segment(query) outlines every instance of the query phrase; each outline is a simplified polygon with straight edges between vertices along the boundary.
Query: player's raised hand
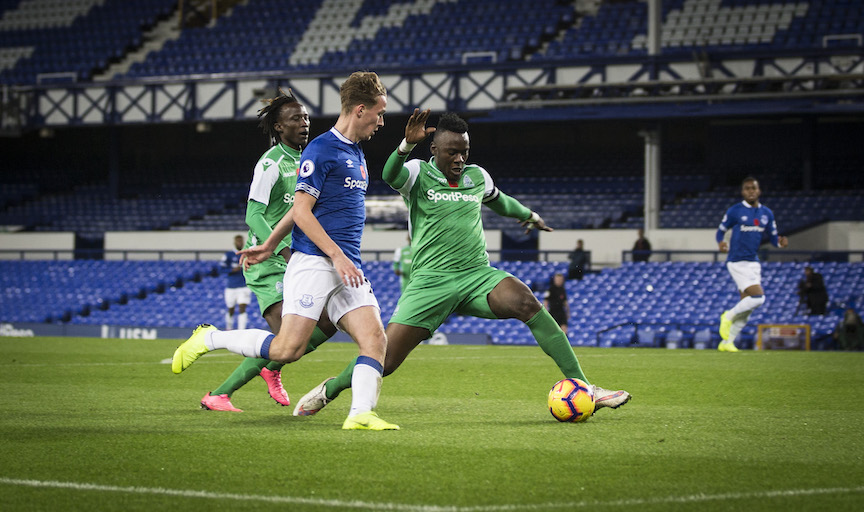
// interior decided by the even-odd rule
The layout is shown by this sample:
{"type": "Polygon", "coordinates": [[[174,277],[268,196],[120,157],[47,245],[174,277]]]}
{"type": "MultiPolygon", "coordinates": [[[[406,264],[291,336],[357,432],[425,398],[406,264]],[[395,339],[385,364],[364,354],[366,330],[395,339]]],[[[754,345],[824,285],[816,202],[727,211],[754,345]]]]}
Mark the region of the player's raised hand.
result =
{"type": "Polygon", "coordinates": [[[405,131],[405,139],[408,144],[417,144],[436,131],[436,127],[427,127],[425,126],[432,109],[427,109],[421,112],[419,108],[415,108],[407,123],[405,131]]]}
{"type": "Polygon", "coordinates": [[[241,264],[247,271],[251,265],[260,263],[268,259],[272,255],[272,251],[263,246],[257,245],[236,252],[241,255],[241,264]]]}
{"type": "Polygon", "coordinates": [[[522,227],[526,229],[524,234],[528,234],[532,229],[536,229],[549,232],[554,231],[554,229],[546,225],[544,220],[537,213],[532,211],[530,216],[527,220],[523,221],[518,221],[522,227]]]}
{"type": "Polygon", "coordinates": [[[783,248],[787,247],[788,245],[788,238],[785,236],[779,236],[778,239],[778,247],[783,248]]]}

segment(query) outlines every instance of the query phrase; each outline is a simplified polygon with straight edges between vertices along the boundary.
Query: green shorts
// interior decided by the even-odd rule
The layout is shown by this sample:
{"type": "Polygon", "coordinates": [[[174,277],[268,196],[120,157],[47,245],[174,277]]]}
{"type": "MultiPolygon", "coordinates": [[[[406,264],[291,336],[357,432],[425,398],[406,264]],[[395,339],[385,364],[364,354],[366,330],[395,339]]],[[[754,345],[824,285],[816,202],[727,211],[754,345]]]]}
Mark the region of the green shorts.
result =
{"type": "Polygon", "coordinates": [[[498,319],[489,306],[487,296],[503,279],[514,276],[506,272],[487,265],[463,271],[450,272],[421,271],[412,273],[410,281],[402,293],[390,322],[421,328],[434,332],[445,322],[449,315],[455,313],[482,318],[498,319]]]}
{"type": "MultiPolygon", "coordinates": [[[[269,258],[260,264],[252,265],[248,270],[244,270],[244,276],[247,286],[255,294],[262,317],[267,308],[283,300],[283,282],[286,266],[283,256],[275,255],[269,258]]],[[[281,310],[279,314],[281,317],[281,310]]]]}

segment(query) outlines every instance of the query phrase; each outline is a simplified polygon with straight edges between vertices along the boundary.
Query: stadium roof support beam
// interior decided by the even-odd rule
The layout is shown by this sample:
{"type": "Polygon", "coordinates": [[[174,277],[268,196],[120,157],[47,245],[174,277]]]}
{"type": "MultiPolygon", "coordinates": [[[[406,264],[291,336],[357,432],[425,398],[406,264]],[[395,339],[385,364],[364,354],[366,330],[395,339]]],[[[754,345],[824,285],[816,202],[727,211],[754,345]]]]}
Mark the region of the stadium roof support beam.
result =
{"type": "Polygon", "coordinates": [[[638,132],[644,141],[644,231],[648,232],[659,228],[659,220],[661,204],[660,198],[661,166],[661,133],[659,127],[638,132]]]}
{"type": "Polygon", "coordinates": [[[661,21],[662,9],[661,0],[647,0],[648,6],[648,19],[647,47],[648,55],[655,56],[661,54],[661,40],[662,26],[661,21]]]}
{"type": "Polygon", "coordinates": [[[807,97],[847,97],[851,98],[864,96],[864,72],[828,75],[804,75],[656,80],[617,82],[582,83],[565,85],[541,85],[508,87],[505,92],[505,100],[498,104],[499,108],[529,108],[635,103],[647,103],[707,101],[792,99],[807,97]]]}
{"type": "MultiPolygon", "coordinates": [[[[683,116],[699,116],[821,114],[843,115],[864,113],[864,49],[843,49],[775,55],[748,56],[713,54],[703,62],[705,70],[689,56],[663,55],[548,62],[503,63],[435,70],[398,69],[380,75],[388,90],[390,112],[410,113],[417,105],[437,111],[451,110],[486,114],[474,118],[476,122],[565,119],[656,119],[683,116]]],[[[262,91],[291,87],[313,116],[338,116],[341,107],[339,97],[340,74],[267,72],[156,77],[105,82],[4,87],[3,100],[0,104],[0,135],[47,127],[255,120],[262,91]]]]}

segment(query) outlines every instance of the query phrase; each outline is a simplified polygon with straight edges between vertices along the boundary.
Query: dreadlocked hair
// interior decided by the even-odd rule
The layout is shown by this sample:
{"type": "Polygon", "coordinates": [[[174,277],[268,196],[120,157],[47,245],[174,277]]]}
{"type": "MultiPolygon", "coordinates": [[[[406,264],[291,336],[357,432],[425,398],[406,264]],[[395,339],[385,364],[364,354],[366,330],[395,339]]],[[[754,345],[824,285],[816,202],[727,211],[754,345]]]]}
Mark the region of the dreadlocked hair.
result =
{"type": "Polygon", "coordinates": [[[279,134],[275,131],[274,126],[278,119],[279,114],[283,106],[294,103],[299,103],[298,99],[293,95],[293,91],[289,88],[287,93],[279,87],[279,95],[274,98],[260,100],[266,105],[258,111],[258,117],[260,120],[258,127],[262,129],[263,133],[268,136],[271,146],[276,145],[279,141],[279,134]]]}

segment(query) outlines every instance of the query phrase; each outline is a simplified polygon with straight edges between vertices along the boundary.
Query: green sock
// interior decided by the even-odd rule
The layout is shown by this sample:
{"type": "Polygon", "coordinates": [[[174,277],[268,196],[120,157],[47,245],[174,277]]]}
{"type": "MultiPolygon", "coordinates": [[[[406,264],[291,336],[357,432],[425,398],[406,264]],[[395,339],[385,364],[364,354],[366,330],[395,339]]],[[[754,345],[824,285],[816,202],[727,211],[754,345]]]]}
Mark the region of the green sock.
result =
{"type": "Polygon", "coordinates": [[[349,365],[338,375],[334,378],[326,382],[325,387],[325,396],[330,400],[335,399],[342,391],[351,387],[351,383],[354,367],[358,358],[356,356],[349,365]]]}
{"type": "MultiPolygon", "coordinates": [[[[320,328],[316,326],[311,337],[304,354],[307,354],[313,351],[319,346],[330,338],[331,336],[326,335],[320,328]]],[[[272,371],[278,371],[286,364],[276,361],[271,361],[265,366],[272,371]]]]}
{"type": "Polygon", "coordinates": [[[235,391],[250,381],[260,373],[261,369],[268,365],[269,361],[267,359],[247,357],[221,385],[210,393],[212,396],[226,394],[230,397],[235,391]]]}
{"type": "Polygon", "coordinates": [[[544,352],[554,360],[566,378],[577,378],[585,382],[589,383],[582,370],[567,337],[550,314],[545,308],[541,308],[539,312],[526,323],[535,339],[544,352]]]}
{"type": "Polygon", "coordinates": [[[316,326],[311,337],[309,342],[305,353],[307,354],[315,350],[319,346],[328,340],[332,337],[332,335],[328,335],[323,332],[320,328],[316,326]]]}

